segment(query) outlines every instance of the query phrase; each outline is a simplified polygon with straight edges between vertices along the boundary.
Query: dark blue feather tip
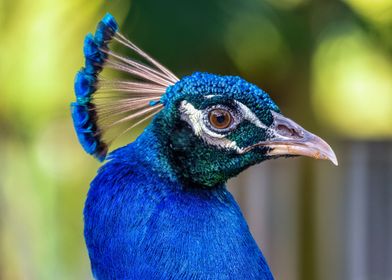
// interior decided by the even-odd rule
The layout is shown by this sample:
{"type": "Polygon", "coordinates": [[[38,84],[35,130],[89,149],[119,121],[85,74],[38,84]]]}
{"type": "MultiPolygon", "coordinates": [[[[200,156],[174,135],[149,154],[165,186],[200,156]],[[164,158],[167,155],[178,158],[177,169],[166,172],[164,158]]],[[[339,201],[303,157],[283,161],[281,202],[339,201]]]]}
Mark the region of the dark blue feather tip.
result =
{"type": "MultiPolygon", "coordinates": [[[[74,89],[76,97],[76,102],[71,104],[72,118],[78,139],[84,150],[101,161],[105,160],[108,150],[108,146],[116,137],[115,133],[108,134],[108,130],[115,129],[119,130],[124,125],[126,118],[125,113],[130,115],[141,116],[147,115],[145,119],[152,117],[162,109],[159,99],[166,91],[167,87],[174,85],[179,79],[138,48],[131,42],[118,32],[118,25],[112,14],[107,14],[98,24],[94,35],[89,33],[84,40],[83,52],[85,60],[85,66],[76,75],[74,83],[74,89]],[[111,41],[121,44],[147,62],[146,66],[139,66],[139,62],[125,63],[132,60],[108,49],[111,41]],[[113,70],[129,73],[133,76],[132,82],[100,77],[100,73],[106,66],[113,70]],[[140,94],[146,93],[149,98],[142,99],[137,95],[128,95],[123,92],[133,92],[141,90],[140,94]],[[135,110],[131,107],[135,104],[144,103],[153,107],[149,110],[144,110],[142,106],[135,106],[135,110]],[[135,99],[135,103],[129,102],[135,99]],[[125,103],[121,104],[122,99],[125,103]]],[[[129,130],[140,123],[136,122],[130,125],[129,130]]]]}
{"type": "Polygon", "coordinates": [[[117,32],[118,28],[118,25],[114,17],[114,16],[109,13],[107,13],[102,20],[103,23],[110,28],[113,32],[113,33],[117,32]]]}
{"type": "Polygon", "coordinates": [[[150,106],[154,106],[160,103],[160,101],[150,101],[149,104],[150,106]]]}
{"type": "Polygon", "coordinates": [[[71,106],[71,110],[73,121],[75,128],[88,130],[90,125],[89,120],[90,122],[89,110],[87,105],[83,105],[76,103],[72,103],[71,106]]]}
{"type": "Polygon", "coordinates": [[[95,125],[96,119],[94,110],[94,105],[90,104],[89,105],[85,105],[77,103],[71,103],[71,111],[73,122],[78,139],[81,145],[86,152],[94,156],[99,160],[102,161],[105,159],[107,152],[107,148],[106,144],[100,141],[100,134],[98,130],[95,125]]]}
{"type": "Polygon", "coordinates": [[[112,14],[106,14],[104,18],[99,23],[95,35],[89,34],[85,37],[83,51],[85,59],[85,67],[76,74],[74,85],[74,89],[77,101],[71,105],[72,118],[78,139],[84,150],[89,154],[94,156],[102,162],[105,158],[108,150],[107,146],[101,139],[101,134],[97,126],[97,118],[95,108],[91,101],[91,96],[97,91],[97,76],[102,70],[108,55],[102,50],[107,49],[107,45],[118,30],[118,25],[112,14]]]}
{"type": "Polygon", "coordinates": [[[92,133],[85,132],[76,130],[77,136],[80,143],[84,150],[89,154],[94,155],[97,149],[98,143],[96,139],[92,133]]]}
{"type": "Polygon", "coordinates": [[[94,36],[90,33],[85,37],[83,50],[84,52],[85,58],[94,59],[98,59],[101,57],[101,53],[98,46],[95,41],[94,38],[94,36]]]}
{"type": "Polygon", "coordinates": [[[118,25],[115,19],[112,15],[108,13],[105,16],[98,24],[97,29],[95,35],[95,40],[97,44],[101,47],[105,47],[110,40],[111,40],[118,29],[118,25]]]}
{"type": "Polygon", "coordinates": [[[107,57],[107,55],[100,50],[98,45],[95,41],[95,39],[93,35],[92,34],[88,34],[85,38],[83,52],[84,52],[85,62],[85,73],[93,75],[97,74],[102,71],[104,62],[107,57]]]}
{"type": "Polygon", "coordinates": [[[96,90],[96,76],[88,73],[86,73],[85,69],[82,69],[82,70],[78,72],[75,78],[74,89],[76,97],[79,103],[84,104],[89,102],[91,98],[91,96],[96,90]]]}

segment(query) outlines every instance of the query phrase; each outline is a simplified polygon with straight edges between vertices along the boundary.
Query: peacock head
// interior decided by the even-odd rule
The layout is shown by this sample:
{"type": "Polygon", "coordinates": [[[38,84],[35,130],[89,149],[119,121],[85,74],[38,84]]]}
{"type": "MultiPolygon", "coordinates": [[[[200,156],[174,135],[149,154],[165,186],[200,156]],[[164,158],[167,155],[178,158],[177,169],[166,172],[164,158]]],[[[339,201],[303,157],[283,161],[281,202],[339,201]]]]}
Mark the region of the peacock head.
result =
{"type": "Polygon", "coordinates": [[[111,15],[107,15],[99,24],[95,36],[91,35],[86,36],[84,51],[86,59],[86,65],[76,76],[75,84],[76,102],[71,104],[74,123],[80,142],[86,151],[102,160],[106,157],[109,142],[103,137],[107,131],[121,124],[127,124],[120,134],[126,132],[155,115],[150,127],[156,134],[162,148],[162,154],[182,178],[204,186],[214,186],[223,182],[250,166],[271,158],[294,156],[307,156],[319,159],[328,159],[337,165],[336,156],[328,144],[317,136],[307,131],[293,121],[283,116],[279,109],[266,92],[239,77],[231,76],[222,76],[198,72],[180,79],[140,49],[118,32],[117,24],[111,15]],[[147,65],[112,51],[109,47],[110,41],[115,41],[129,48],[146,61],[147,65]],[[109,80],[102,78],[101,72],[103,68],[109,68],[125,72],[131,76],[133,80],[109,80]]]}
{"type": "Polygon", "coordinates": [[[307,131],[293,121],[280,114],[279,108],[263,90],[239,77],[233,76],[222,76],[205,73],[195,73],[190,76],[184,77],[174,85],[169,87],[161,99],[164,108],[153,123],[160,135],[170,147],[169,151],[172,162],[185,178],[206,186],[212,186],[225,181],[250,166],[271,158],[301,155],[330,160],[337,164],[336,158],[330,146],[320,138],[307,131]]]}

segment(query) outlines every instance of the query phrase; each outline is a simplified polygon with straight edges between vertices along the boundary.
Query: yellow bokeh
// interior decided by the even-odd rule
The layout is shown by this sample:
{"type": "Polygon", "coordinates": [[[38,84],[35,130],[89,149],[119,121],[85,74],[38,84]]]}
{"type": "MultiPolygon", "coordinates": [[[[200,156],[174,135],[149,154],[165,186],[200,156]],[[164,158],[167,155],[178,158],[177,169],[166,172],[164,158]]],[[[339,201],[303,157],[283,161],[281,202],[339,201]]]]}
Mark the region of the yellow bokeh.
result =
{"type": "Polygon", "coordinates": [[[382,49],[371,43],[362,32],[354,28],[343,28],[345,31],[329,35],[322,39],[314,56],[313,65],[313,102],[315,114],[327,124],[345,136],[364,138],[371,138],[392,136],[392,63],[382,49]]]}
{"type": "Polygon", "coordinates": [[[392,24],[392,0],[345,0],[346,3],[357,12],[369,20],[375,23],[382,24],[392,24]]]}
{"type": "MultiPolygon", "coordinates": [[[[112,7],[122,1],[113,1],[110,5],[102,0],[88,2],[79,0],[61,1],[40,0],[36,1],[19,0],[15,1],[0,1],[0,103],[0,149],[2,156],[0,175],[0,200],[5,210],[1,214],[2,223],[7,226],[0,228],[0,252],[3,261],[0,279],[79,279],[83,275],[90,277],[89,265],[83,243],[82,214],[83,202],[91,176],[99,164],[84,154],[74,134],[69,112],[70,101],[74,100],[73,82],[76,71],[83,65],[82,45],[85,34],[93,29],[104,13],[118,9],[112,7]],[[74,157],[75,152],[80,152],[80,157],[74,157]],[[87,172],[75,172],[76,168],[87,172]],[[67,205],[75,205],[71,210],[67,205]],[[65,208],[68,213],[62,214],[65,208]]],[[[123,10],[116,13],[120,21],[127,12],[130,4],[122,4],[123,10]]]]}

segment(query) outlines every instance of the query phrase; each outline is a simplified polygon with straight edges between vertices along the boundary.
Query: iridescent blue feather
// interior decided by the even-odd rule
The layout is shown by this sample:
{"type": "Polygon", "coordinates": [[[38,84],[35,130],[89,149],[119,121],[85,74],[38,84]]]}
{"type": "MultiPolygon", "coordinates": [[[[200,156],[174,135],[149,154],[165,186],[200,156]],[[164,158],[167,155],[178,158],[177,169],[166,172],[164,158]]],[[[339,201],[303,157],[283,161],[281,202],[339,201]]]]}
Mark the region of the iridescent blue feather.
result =
{"type": "Polygon", "coordinates": [[[103,68],[104,61],[107,57],[106,55],[99,50],[99,47],[95,40],[94,36],[90,33],[85,38],[83,52],[84,50],[85,62],[85,72],[89,74],[94,74],[94,75],[102,71],[102,66],[103,68]]]}
{"type": "Polygon", "coordinates": [[[98,44],[100,47],[104,46],[108,43],[107,42],[111,40],[118,29],[118,25],[114,17],[110,14],[106,14],[104,18],[99,22],[95,35],[95,39],[98,44]]]}
{"type": "Polygon", "coordinates": [[[84,234],[95,279],[151,279],[155,280],[178,279],[197,280],[202,279],[225,280],[230,279],[247,280],[252,279],[273,280],[272,274],[261,252],[251,234],[239,207],[225,186],[225,182],[250,166],[272,158],[294,155],[311,155],[317,158],[321,157],[320,151],[324,151],[332,161],[337,162],[334,153],[326,143],[279,113],[279,109],[266,92],[239,77],[223,76],[197,72],[180,80],[172,73],[140,49],[119,32],[117,22],[108,13],[100,22],[94,35],[88,33],[84,42],[85,67],[77,73],[75,80],[76,101],[71,104],[72,117],[78,139],[85,151],[102,161],[106,158],[109,145],[115,138],[109,138],[108,130],[117,137],[156,115],[141,135],[133,142],[111,153],[108,160],[100,169],[90,188],[84,211],[84,234]],[[138,56],[137,60],[115,53],[111,47],[112,43],[118,43],[138,56]],[[125,77],[104,79],[107,70],[121,71],[125,77]]]}
{"type": "Polygon", "coordinates": [[[109,144],[113,139],[108,140],[107,131],[124,124],[125,128],[115,135],[121,135],[160,112],[136,141],[110,154],[109,161],[101,168],[91,186],[84,210],[85,226],[85,238],[89,253],[93,274],[96,279],[255,279],[272,280],[273,277],[263,256],[252,236],[237,204],[224,185],[222,178],[223,171],[215,173],[213,167],[219,167],[221,162],[226,163],[226,153],[230,155],[228,166],[239,170],[248,163],[244,160],[238,161],[230,151],[215,150],[192,137],[190,125],[185,126],[177,120],[178,112],[175,106],[184,95],[202,102],[209,93],[234,96],[245,103],[253,104],[261,101],[265,106],[269,105],[267,94],[237,77],[227,77],[198,73],[180,80],[172,73],[119,33],[117,24],[112,15],[107,14],[100,22],[94,35],[88,33],[84,42],[85,67],[77,73],[74,86],[76,101],[71,104],[71,111],[76,134],[84,150],[101,161],[105,160],[109,144]],[[110,43],[119,43],[138,55],[146,64],[111,51],[110,43]],[[106,69],[119,71],[128,76],[125,80],[107,79],[103,77],[106,69]],[[186,171],[184,163],[194,166],[196,174],[208,174],[201,178],[196,175],[193,181],[186,171]],[[219,178],[219,184],[201,187],[200,182],[210,182],[210,178],[219,178]],[[205,150],[211,157],[207,164],[200,156],[205,150]],[[182,160],[184,156],[196,157],[197,162],[182,160]],[[184,153],[182,147],[192,148],[184,153]],[[215,161],[220,163],[212,166],[215,161]]]}
{"type": "Polygon", "coordinates": [[[74,89],[76,97],[76,103],[71,104],[72,115],[77,136],[81,145],[87,153],[94,156],[101,161],[105,159],[109,144],[113,139],[105,140],[103,136],[108,130],[125,123],[130,123],[120,135],[156,114],[161,109],[160,98],[165,92],[167,87],[175,83],[178,79],[172,73],[156,62],[118,32],[118,24],[112,15],[108,14],[98,23],[95,35],[90,33],[85,37],[83,51],[86,65],[75,75],[74,89]],[[153,66],[147,66],[112,52],[108,46],[113,41],[122,44],[149,62],[153,66]],[[107,80],[102,77],[101,72],[106,67],[129,74],[136,80],[107,80]]]}
{"type": "Polygon", "coordinates": [[[92,94],[96,91],[96,84],[97,80],[95,75],[87,73],[86,72],[84,68],[78,72],[75,78],[74,89],[77,100],[77,102],[81,104],[85,104],[89,102],[92,94]]]}
{"type": "Polygon", "coordinates": [[[96,112],[92,109],[95,107],[91,103],[92,94],[96,92],[97,88],[97,76],[102,70],[104,62],[107,57],[105,53],[101,51],[100,47],[107,47],[108,42],[117,30],[117,23],[113,17],[108,13],[98,25],[95,38],[91,33],[87,35],[84,42],[85,67],[76,74],[74,87],[77,103],[71,103],[71,111],[76,133],[79,141],[82,146],[87,153],[93,155],[98,159],[102,161],[106,157],[107,148],[106,144],[102,142],[100,138],[101,134],[97,127],[96,120],[96,112]]]}
{"type": "Polygon", "coordinates": [[[95,156],[100,161],[104,160],[106,153],[107,149],[104,143],[100,143],[99,138],[99,132],[95,125],[95,114],[93,110],[91,110],[93,105],[91,104],[80,104],[74,101],[71,105],[71,111],[73,122],[78,139],[80,143],[84,149],[87,153],[95,156]]]}

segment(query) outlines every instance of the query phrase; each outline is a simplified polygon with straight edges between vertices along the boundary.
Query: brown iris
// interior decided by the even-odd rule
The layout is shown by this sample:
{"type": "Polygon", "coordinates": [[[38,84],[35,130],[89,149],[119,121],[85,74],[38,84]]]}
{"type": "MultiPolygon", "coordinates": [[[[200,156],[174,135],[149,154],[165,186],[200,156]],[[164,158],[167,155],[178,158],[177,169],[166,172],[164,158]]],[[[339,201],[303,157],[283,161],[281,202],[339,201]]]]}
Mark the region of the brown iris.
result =
{"type": "Polygon", "coordinates": [[[231,114],[227,110],[219,109],[215,109],[209,112],[209,121],[212,126],[218,129],[224,129],[229,127],[232,122],[232,118],[231,114]]]}

